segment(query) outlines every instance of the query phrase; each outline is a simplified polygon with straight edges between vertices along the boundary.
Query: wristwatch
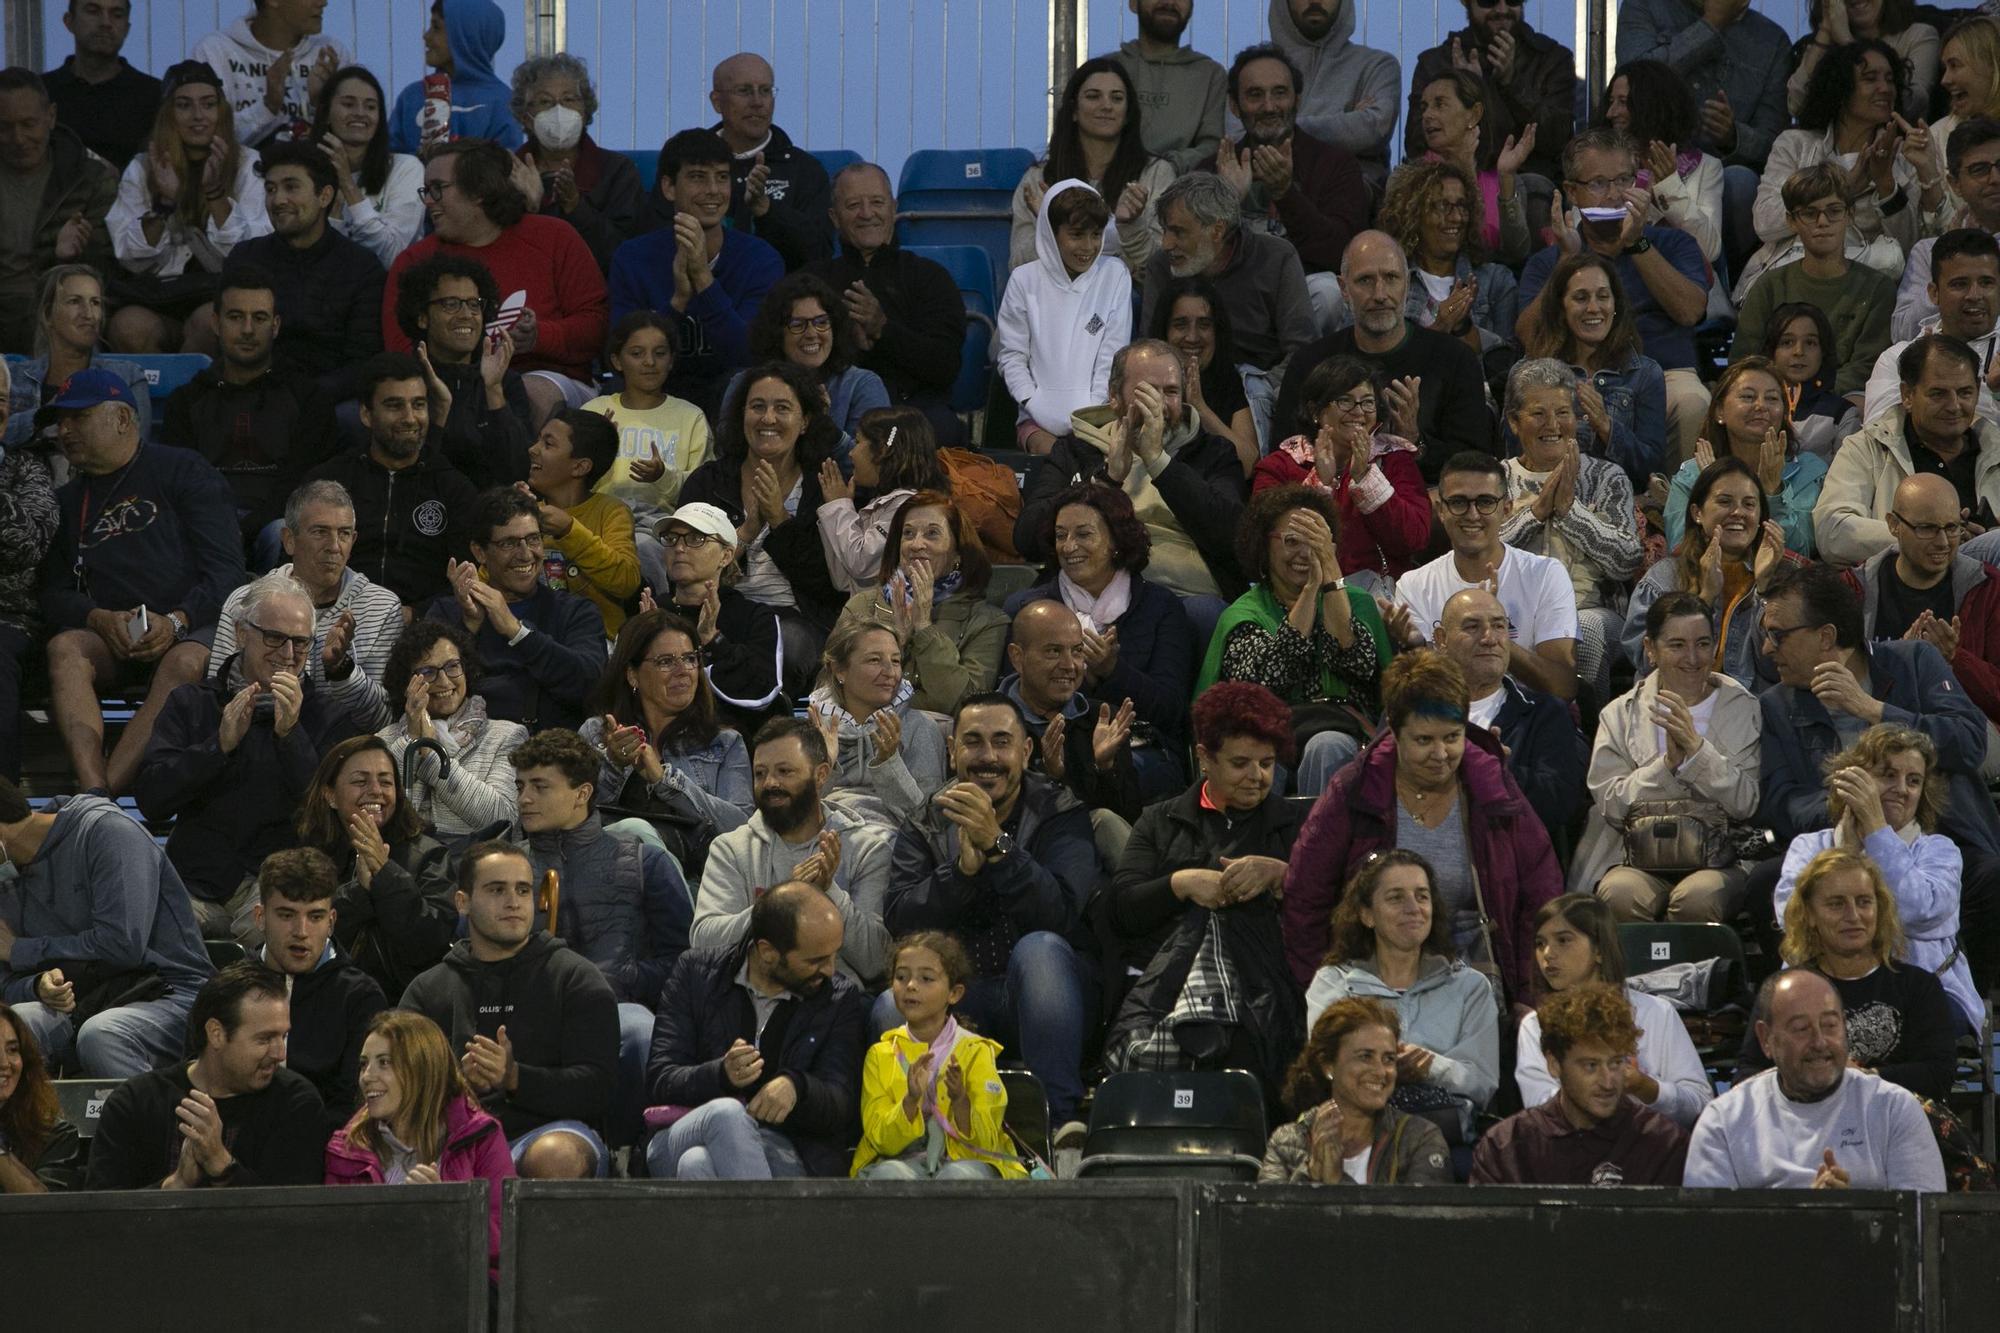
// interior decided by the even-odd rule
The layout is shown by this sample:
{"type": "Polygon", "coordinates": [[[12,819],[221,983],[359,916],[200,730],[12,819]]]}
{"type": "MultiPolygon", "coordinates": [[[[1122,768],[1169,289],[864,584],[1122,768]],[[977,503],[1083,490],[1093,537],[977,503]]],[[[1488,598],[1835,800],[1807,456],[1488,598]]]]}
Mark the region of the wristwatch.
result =
{"type": "Polygon", "coordinates": [[[177,611],[168,612],[168,618],[173,628],[174,638],[177,643],[185,640],[188,636],[190,631],[186,619],[177,611]]]}
{"type": "Polygon", "coordinates": [[[1014,843],[1010,835],[1003,831],[998,836],[993,844],[985,854],[985,860],[989,863],[1010,854],[1014,848],[1014,843]]]}
{"type": "Polygon", "coordinates": [[[1642,255],[1649,252],[1653,249],[1653,245],[1649,238],[1641,236],[1639,240],[1623,249],[1622,254],[1629,257],[1642,255]]]}

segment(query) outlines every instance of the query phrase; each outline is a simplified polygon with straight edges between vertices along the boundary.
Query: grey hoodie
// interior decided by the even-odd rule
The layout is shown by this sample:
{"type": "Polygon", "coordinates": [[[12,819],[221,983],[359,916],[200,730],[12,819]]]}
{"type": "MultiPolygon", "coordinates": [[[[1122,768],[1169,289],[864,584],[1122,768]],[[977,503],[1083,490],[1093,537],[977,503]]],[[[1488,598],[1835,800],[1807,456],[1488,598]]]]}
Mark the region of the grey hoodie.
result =
{"type": "Polygon", "coordinates": [[[0,918],[19,935],[8,964],[0,964],[0,997],[15,1005],[33,999],[34,977],[54,963],[92,961],[123,969],[151,968],[179,997],[189,998],[214,971],[200,937],[189,894],[171,863],[141,825],[108,799],[88,795],[56,798],[43,809],[57,817],[39,851],[14,880],[0,887],[0,918]]]}
{"type": "Polygon", "coordinates": [[[1144,146],[1149,153],[1169,160],[1177,173],[1186,172],[1215,153],[1220,140],[1226,99],[1227,77],[1225,69],[1213,59],[1183,45],[1159,59],[1142,56],[1138,39],[1125,42],[1113,56],[1131,79],[1141,116],[1140,125],[1144,146]]]}
{"type": "Polygon", "coordinates": [[[1269,22],[1273,42],[1287,54],[1302,73],[1296,124],[1308,133],[1347,150],[1359,160],[1370,184],[1379,183],[1388,173],[1388,146],[1399,119],[1402,85],[1399,61],[1392,54],[1350,42],[1356,21],[1351,0],[1313,0],[1335,12],[1332,28],[1318,40],[1305,39],[1291,15],[1290,0],[1269,0],[1269,22]],[[1350,110],[1351,104],[1365,96],[1374,104],[1364,110],[1350,110]]]}
{"type": "Polygon", "coordinates": [[[1425,953],[1416,983],[1401,991],[1388,986],[1375,971],[1373,958],[1319,969],[1307,990],[1307,1030],[1332,1002],[1351,997],[1376,998],[1394,1007],[1400,1020],[1400,1041],[1432,1050],[1435,1056],[1428,1081],[1482,1109],[1491,1099],[1499,1085],[1498,1005],[1492,983],[1481,973],[1460,962],[1425,953]]]}

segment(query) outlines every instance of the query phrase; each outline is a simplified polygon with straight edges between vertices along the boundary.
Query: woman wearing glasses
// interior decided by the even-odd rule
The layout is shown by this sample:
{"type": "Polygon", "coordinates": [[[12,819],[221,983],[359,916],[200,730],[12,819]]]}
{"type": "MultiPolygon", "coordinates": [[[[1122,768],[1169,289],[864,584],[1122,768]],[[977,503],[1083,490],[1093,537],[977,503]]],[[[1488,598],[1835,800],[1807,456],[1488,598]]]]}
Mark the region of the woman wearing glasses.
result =
{"type": "Polygon", "coordinates": [[[1389,176],[1378,224],[1402,245],[1411,267],[1405,314],[1416,324],[1457,337],[1482,357],[1510,342],[1518,311],[1518,281],[1503,264],[1491,262],[1493,244],[1472,224],[1482,204],[1474,174],[1459,162],[1439,159],[1405,163],[1389,176]]]}
{"type": "Polygon", "coordinates": [[[1471,212],[1445,224],[1460,228],[1461,240],[1475,238],[1480,248],[1495,253],[1504,261],[1517,263],[1527,257],[1531,244],[1523,194],[1518,185],[1519,170],[1535,145],[1534,125],[1530,123],[1518,139],[1497,140],[1484,128],[1486,89],[1479,76],[1461,69],[1432,80],[1422,91],[1419,112],[1427,160],[1457,168],[1456,177],[1473,185],[1463,197],[1471,212]]]}
{"type": "Polygon", "coordinates": [[[436,751],[420,749],[412,782],[404,796],[421,817],[447,842],[462,844],[477,830],[516,818],[515,774],[509,755],[529,737],[522,724],[488,717],[485,700],[474,692],[483,669],[472,638],[458,625],[418,618],[399,635],[390,653],[380,684],[400,715],[379,732],[401,773],[409,745],[422,739],[437,743],[450,765],[447,773],[436,751]]]}
{"type": "MultiPolygon", "coordinates": [[[[841,296],[822,278],[800,271],[784,277],[770,289],[751,324],[747,338],[752,364],[780,360],[806,369],[821,383],[830,418],[840,431],[843,443],[835,456],[845,458],[862,417],[869,411],[891,406],[884,383],[875,372],[857,366],[852,322],[844,317],[841,296]]],[[[741,372],[731,382],[725,397],[734,392],[742,377],[741,372]]]]}
{"type": "MultiPolygon", "coordinates": [[[[808,670],[808,664],[786,663],[779,619],[770,607],[747,597],[739,590],[738,533],[726,514],[713,504],[693,503],[679,505],[658,527],[669,584],[662,608],[682,617],[695,629],[696,647],[703,655],[705,680],[715,695],[723,720],[748,736],[779,699],[782,683],[808,670]]],[[[641,611],[653,610],[654,598],[642,591],[641,611]]]]}

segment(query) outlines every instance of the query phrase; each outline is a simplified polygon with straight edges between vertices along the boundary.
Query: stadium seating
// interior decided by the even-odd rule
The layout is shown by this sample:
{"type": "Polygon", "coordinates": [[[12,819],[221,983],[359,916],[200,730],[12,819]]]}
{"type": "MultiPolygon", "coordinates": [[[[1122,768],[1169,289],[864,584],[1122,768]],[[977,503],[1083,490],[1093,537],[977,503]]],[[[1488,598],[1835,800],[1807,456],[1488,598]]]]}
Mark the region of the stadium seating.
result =
{"type": "Polygon", "coordinates": [[[899,239],[906,245],[973,245],[986,250],[996,274],[1007,271],[1012,194],[1034,159],[1029,150],[1014,148],[974,150],[918,150],[906,160],[898,187],[899,239]]]}
{"type": "Polygon", "coordinates": [[[1263,1092],[1255,1076],[1240,1070],[1167,1073],[1131,1072],[1110,1075],[1096,1090],[1079,1176],[1136,1178],[1181,1177],[1219,1181],[1256,1179],[1267,1141],[1263,1092]]]}
{"type": "Polygon", "coordinates": [[[830,180],[842,170],[863,160],[861,153],[850,149],[839,148],[835,149],[808,150],[826,172],[830,180]]]}
{"type": "Polygon", "coordinates": [[[965,302],[969,314],[979,314],[990,324],[997,318],[999,284],[989,256],[982,248],[972,245],[912,245],[903,247],[908,253],[925,257],[945,268],[952,276],[965,302]]]}
{"type": "Polygon", "coordinates": [[[617,150],[635,165],[646,191],[650,194],[657,184],[658,148],[633,148],[617,150]]]}

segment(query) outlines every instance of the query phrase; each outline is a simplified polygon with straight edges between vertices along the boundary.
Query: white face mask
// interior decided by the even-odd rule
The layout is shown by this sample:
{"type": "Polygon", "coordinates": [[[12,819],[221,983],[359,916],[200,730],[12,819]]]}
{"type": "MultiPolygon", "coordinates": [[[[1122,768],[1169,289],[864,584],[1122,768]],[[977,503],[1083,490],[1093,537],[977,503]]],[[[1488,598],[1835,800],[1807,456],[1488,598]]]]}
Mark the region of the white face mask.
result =
{"type": "Polygon", "coordinates": [[[558,105],[543,110],[534,117],[533,124],[536,141],[545,148],[564,152],[575,147],[580,140],[584,125],[583,113],[569,107],[558,105]]]}

